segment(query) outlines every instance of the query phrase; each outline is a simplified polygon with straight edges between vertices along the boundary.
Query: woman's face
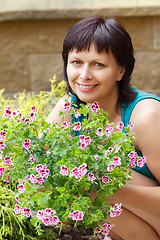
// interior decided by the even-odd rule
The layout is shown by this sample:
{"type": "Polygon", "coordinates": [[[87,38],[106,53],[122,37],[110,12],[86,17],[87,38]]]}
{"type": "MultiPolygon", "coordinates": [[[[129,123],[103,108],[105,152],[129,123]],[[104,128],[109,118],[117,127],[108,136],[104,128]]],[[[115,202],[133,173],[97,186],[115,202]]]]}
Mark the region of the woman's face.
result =
{"type": "Polygon", "coordinates": [[[98,53],[96,48],[93,43],[88,52],[88,49],[77,52],[75,48],[69,53],[68,58],[67,70],[68,80],[71,88],[77,95],[81,101],[88,103],[92,103],[95,101],[97,101],[102,109],[104,104],[106,104],[110,101],[117,99],[118,95],[117,88],[117,81],[121,80],[123,76],[125,71],[122,67],[117,64],[116,60],[110,50],[109,55],[105,51],[98,53]]]}

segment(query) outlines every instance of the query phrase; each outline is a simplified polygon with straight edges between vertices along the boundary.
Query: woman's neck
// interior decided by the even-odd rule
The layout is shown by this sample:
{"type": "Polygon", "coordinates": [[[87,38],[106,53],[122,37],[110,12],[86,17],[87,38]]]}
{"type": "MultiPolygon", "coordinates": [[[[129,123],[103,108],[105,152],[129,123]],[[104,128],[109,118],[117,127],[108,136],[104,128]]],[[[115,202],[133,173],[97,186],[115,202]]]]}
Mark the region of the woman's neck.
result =
{"type": "Polygon", "coordinates": [[[118,124],[119,121],[121,121],[121,105],[119,101],[117,101],[119,100],[115,98],[114,100],[110,101],[108,102],[110,103],[107,103],[99,104],[100,108],[101,108],[106,112],[107,112],[109,117],[109,121],[115,123],[113,124],[118,124]]]}

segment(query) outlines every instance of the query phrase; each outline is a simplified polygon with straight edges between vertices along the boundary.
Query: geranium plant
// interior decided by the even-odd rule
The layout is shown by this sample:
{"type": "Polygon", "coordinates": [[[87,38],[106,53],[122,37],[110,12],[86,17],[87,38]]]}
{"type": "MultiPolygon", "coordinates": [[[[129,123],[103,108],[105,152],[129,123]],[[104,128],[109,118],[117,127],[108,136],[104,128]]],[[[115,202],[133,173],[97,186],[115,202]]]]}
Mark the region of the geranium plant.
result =
{"type": "MultiPolygon", "coordinates": [[[[73,124],[65,122],[59,125],[55,123],[50,124],[46,122],[42,113],[39,113],[37,106],[32,105],[29,112],[22,113],[20,109],[16,110],[10,106],[6,106],[4,114],[1,118],[0,141],[0,154],[1,158],[0,173],[2,180],[12,184],[15,182],[17,186],[15,212],[22,218],[31,218],[31,222],[34,226],[39,234],[41,234],[41,225],[52,226],[57,227],[61,229],[66,222],[80,224],[86,227],[91,227],[103,235],[107,236],[112,226],[108,221],[102,225],[98,224],[109,216],[114,217],[119,216],[121,212],[121,202],[112,206],[106,200],[106,196],[110,196],[125,184],[127,180],[131,179],[131,169],[136,163],[141,167],[145,161],[145,157],[142,158],[138,157],[132,145],[134,134],[130,132],[131,124],[123,129],[123,123],[120,121],[117,127],[113,123],[109,123],[108,116],[102,109],[99,109],[98,103],[83,105],[79,108],[72,106],[66,101],[64,108],[65,111],[75,115],[75,118],[83,114],[84,118],[82,124],[78,121],[73,124]]],[[[61,113],[62,119],[65,113],[61,113]]]]}

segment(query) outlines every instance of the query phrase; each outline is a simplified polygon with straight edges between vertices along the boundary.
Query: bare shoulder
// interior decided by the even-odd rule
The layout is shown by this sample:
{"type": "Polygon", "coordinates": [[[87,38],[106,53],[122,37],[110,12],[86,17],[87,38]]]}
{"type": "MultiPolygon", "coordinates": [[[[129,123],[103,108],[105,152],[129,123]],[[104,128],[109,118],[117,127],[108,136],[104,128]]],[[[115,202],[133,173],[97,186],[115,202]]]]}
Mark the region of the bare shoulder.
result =
{"type": "Polygon", "coordinates": [[[48,116],[46,120],[47,122],[52,123],[50,122],[55,122],[59,124],[63,122],[64,121],[71,122],[71,119],[70,114],[66,114],[64,119],[63,120],[61,115],[60,117],[59,114],[61,111],[64,112],[64,106],[65,100],[68,100],[70,103],[71,98],[70,100],[70,96],[66,95],[64,95],[57,103],[48,116]]]}
{"type": "Polygon", "coordinates": [[[131,121],[135,123],[138,126],[142,124],[146,124],[147,125],[156,120],[160,120],[160,101],[158,101],[154,99],[144,99],[137,103],[132,113],[131,117],[131,121]]]}

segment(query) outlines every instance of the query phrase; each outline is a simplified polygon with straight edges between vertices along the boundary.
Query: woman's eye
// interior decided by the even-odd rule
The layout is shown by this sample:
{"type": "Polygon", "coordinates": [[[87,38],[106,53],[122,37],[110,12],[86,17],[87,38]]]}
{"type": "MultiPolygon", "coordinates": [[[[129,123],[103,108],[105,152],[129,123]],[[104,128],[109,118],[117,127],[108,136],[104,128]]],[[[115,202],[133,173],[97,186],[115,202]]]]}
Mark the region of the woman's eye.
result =
{"type": "Polygon", "coordinates": [[[96,63],[96,66],[99,67],[104,67],[104,64],[100,63],[96,63]]]}
{"type": "Polygon", "coordinates": [[[82,62],[76,60],[76,61],[71,62],[75,65],[78,65],[82,62]]]}

